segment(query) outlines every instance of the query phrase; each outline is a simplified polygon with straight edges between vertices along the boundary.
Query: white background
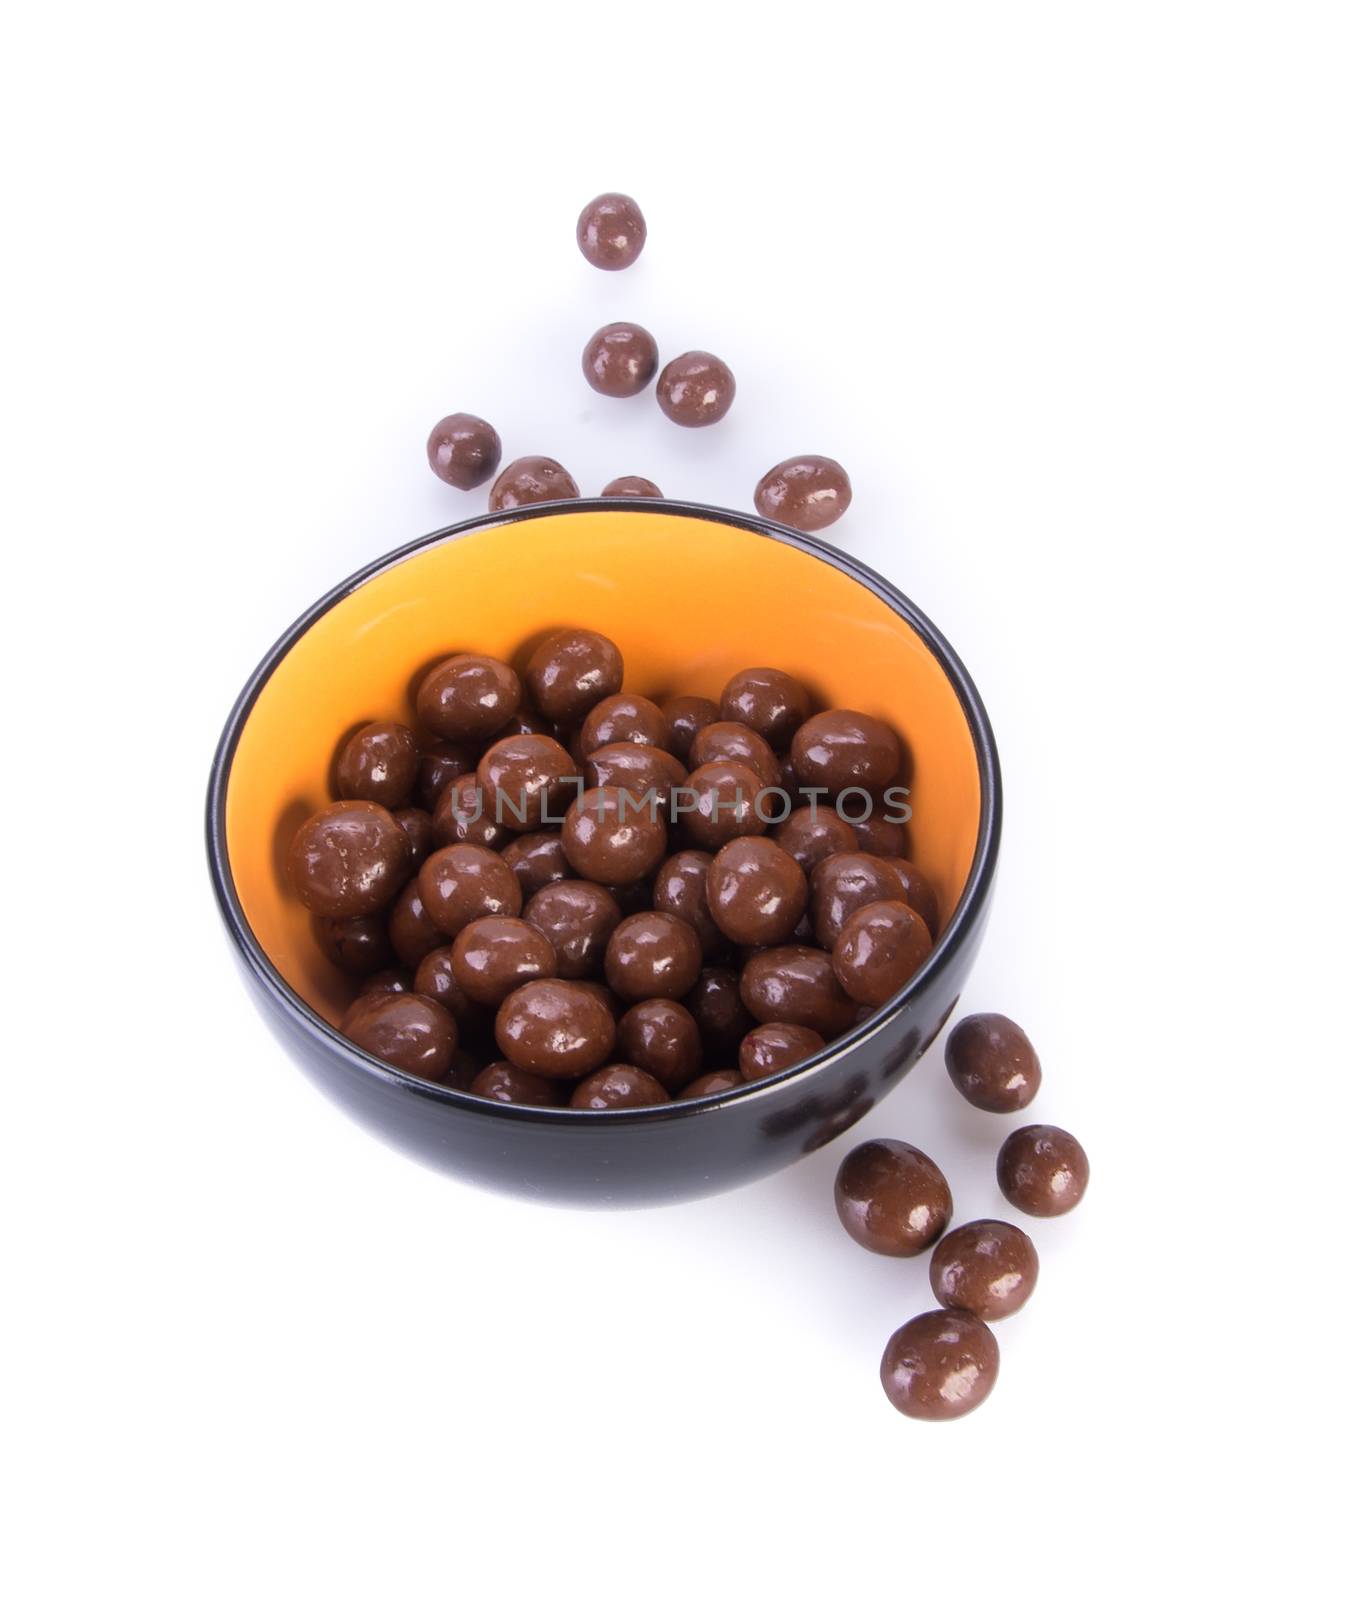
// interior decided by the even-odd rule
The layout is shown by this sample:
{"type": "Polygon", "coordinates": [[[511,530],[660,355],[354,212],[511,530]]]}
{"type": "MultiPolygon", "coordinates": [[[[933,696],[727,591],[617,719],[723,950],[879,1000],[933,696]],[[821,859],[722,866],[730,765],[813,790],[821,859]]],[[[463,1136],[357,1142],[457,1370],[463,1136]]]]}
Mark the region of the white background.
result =
{"type": "MultiPolygon", "coordinates": [[[[968,1595],[1334,1589],[1350,1336],[1349,548],[1352,535],[1351,39],[1342,5],[442,6],[30,6],[3,41],[5,706],[4,1423],[7,1590],[16,1596],[675,1594],[876,1589],[968,1595]],[[1084,1138],[1094,1181],[1077,1215],[1033,1226],[1044,1268],[1030,1307],[999,1330],[1003,1373],[989,1403],[955,1426],[910,1424],[884,1402],[875,1371],[888,1332],[929,1303],[925,1263],[873,1259],[841,1234],[830,1201],[839,1144],[749,1191],[658,1213],[572,1214],[476,1194],[387,1151],[311,1091],[255,1017],[216,919],[199,839],[207,765],[231,699],[271,640],[323,590],[382,550],[484,507],[435,481],[422,459],[429,424],[462,407],[494,419],[510,453],[554,453],[591,493],[615,473],[650,474],[671,494],[746,508],[762,470],[800,449],[840,456],[857,501],[832,536],[907,590],[961,650],[989,704],[1004,762],[1009,810],[995,916],[965,1003],[1021,1019],[1047,1069],[1036,1112],[1084,1138]],[[665,353],[705,346],[732,362],[740,396],[725,425],[689,435],[641,401],[600,401],[577,372],[587,334],[619,316],[650,325],[665,353]],[[572,241],[579,206],[609,187],[637,195],[651,224],[643,262],[622,276],[588,269],[572,241]]],[[[935,1051],[856,1133],[908,1137],[942,1160],[963,1216],[1005,1214],[990,1164],[1002,1128],[955,1097],[935,1051]]]]}

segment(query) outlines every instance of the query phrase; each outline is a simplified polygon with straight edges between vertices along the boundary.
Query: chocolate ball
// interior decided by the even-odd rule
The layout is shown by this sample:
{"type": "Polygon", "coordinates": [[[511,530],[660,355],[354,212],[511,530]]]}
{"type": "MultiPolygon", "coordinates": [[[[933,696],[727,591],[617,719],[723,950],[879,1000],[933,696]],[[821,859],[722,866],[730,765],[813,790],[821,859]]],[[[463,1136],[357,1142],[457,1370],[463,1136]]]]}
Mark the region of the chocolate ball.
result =
{"type": "Polygon", "coordinates": [[[589,754],[584,760],[584,778],[589,788],[607,787],[624,788],[637,797],[653,796],[661,809],[666,812],[672,789],[686,783],[687,771],[680,761],[666,750],[647,744],[623,741],[602,746],[589,754]]]}
{"type": "Polygon", "coordinates": [[[580,492],[576,481],[558,461],[543,455],[527,455],[515,459],[500,471],[490,491],[488,503],[490,511],[501,511],[531,504],[579,498],[580,492]]]}
{"type": "Polygon", "coordinates": [[[695,1019],[684,1006],[672,1000],[659,998],[641,1001],[623,1014],[618,1025],[617,1050],[626,1062],[649,1073],[671,1094],[677,1093],[699,1073],[702,1057],[701,1037],[695,1019]]]}
{"type": "Polygon", "coordinates": [[[521,909],[521,891],[512,870],[493,852],[479,845],[457,844],[436,851],[419,870],[418,887],[429,918],[445,935],[453,937],[464,927],[481,916],[517,916],[521,909]]]}
{"type": "Polygon", "coordinates": [[[369,724],[352,735],[344,745],[335,768],[336,786],[340,799],[371,801],[393,811],[405,805],[413,790],[421,760],[414,732],[403,724],[391,721],[377,721],[369,724]]]}
{"type": "Polygon", "coordinates": [[[869,815],[853,817],[850,826],[857,840],[855,848],[864,853],[890,858],[901,858],[907,855],[908,837],[906,824],[889,818],[879,808],[873,807],[869,815]]]}
{"type": "Polygon", "coordinates": [[[447,740],[482,740],[494,736],[517,711],[521,700],[521,686],[517,675],[509,665],[485,655],[462,653],[435,666],[421,681],[416,699],[419,718],[430,730],[447,740]]]}
{"type": "Polygon", "coordinates": [[[453,945],[442,945],[428,953],[419,964],[414,977],[414,991],[443,1006],[457,1022],[459,1032],[463,1034],[483,1019],[483,1012],[464,989],[456,975],[453,958],[453,945]]]}
{"type": "Polygon", "coordinates": [[[733,373],[725,362],[708,352],[690,351],[676,357],[666,364],[659,376],[656,393],[660,408],[671,421],[685,427],[703,427],[719,422],[729,411],[735,398],[736,386],[733,373]]]}
{"type": "Polygon", "coordinates": [[[938,931],[940,918],[938,897],[933,887],[914,863],[902,856],[887,857],[890,866],[901,883],[904,899],[923,920],[931,937],[935,939],[938,931]]]}
{"type": "Polygon", "coordinates": [[[474,771],[456,778],[442,792],[433,815],[433,830],[437,845],[472,844],[495,850],[508,836],[508,829],[495,819],[495,808],[474,771]]]}
{"type": "Polygon", "coordinates": [[[590,264],[604,271],[617,271],[631,266],[643,250],[647,231],[643,216],[636,202],[624,193],[608,192],[595,197],[581,210],[576,227],[576,237],[581,252],[590,264]]]}
{"type": "Polygon", "coordinates": [[[354,918],[336,918],[316,917],[311,920],[316,942],[329,960],[342,971],[353,977],[366,977],[390,965],[392,954],[384,913],[371,913],[354,918]]]}
{"type": "Polygon", "coordinates": [[[541,831],[517,835],[500,852],[502,860],[511,868],[518,880],[525,904],[541,889],[549,884],[562,881],[571,875],[560,834],[553,831],[541,831]]]}
{"type": "Polygon", "coordinates": [[[389,968],[381,971],[364,980],[360,985],[357,992],[357,998],[378,993],[408,993],[414,991],[414,975],[405,969],[389,968]]]}
{"type": "Polygon", "coordinates": [[[970,1104],[989,1112],[1002,1113],[1024,1109],[1033,1101],[1042,1081],[1042,1072],[1038,1057],[1025,1032],[1007,1017],[993,1012],[969,1015],[956,1025],[946,1043],[945,1063],[953,1084],[970,1104]]]}
{"type": "Polygon", "coordinates": [[[601,491],[602,497],[650,498],[663,499],[663,494],[657,485],[650,480],[641,476],[624,475],[610,481],[601,491]]]}
{"type": "Polygon", "coordinates": [[[392,813],[394,819],[405,833],[411,867],[416,869],[437,844],[432,815],[420,807],[406,807],[392,813]]]}
{"type": "Polygon", "coordinates": [[[1028,1125],[1010,1134],[999,1150],[997,1161],[998,1184],[1004,1197],[1019,1210],[1036,1217],[1052,1217],[1066,1214],[1081,1201],[1089,1180],[1089,1161],[1076,1137],[1053,1125],[1028,1125]]]}
{"type": "Polygon", "coordinates": [[[857,840],[854,831],[831,807],[820,805],[798,807],[771,830],[771,838],[791,855],[807,875],[824,860],[833,855],[857,851],[857,840]]]}
{"type": "Polygon", "coordinates": [[[666,699],[661,706],[668,728],[667,746],[678,759],[690,766],[691,745],[697,733],[703,728],[720,719],[719,709],[715,702],[705,697],[690,695],[680,695],[666,699]]]}
{"type": "Polygon", "coordinates": [[[834,795],[852,787],[878,793],[891,785],[899,770],[902,751],[896,734],[881,720],[852,710],[839,709],[821,712],[809,718],[793,735],[790,759],[802,785],[828,789],[834,795]]]}
{"type": "Polygon", "coordinates": [[[720,931],[736,944],[748,946],[775,946],[790,940],[808,904],[808,885],[804,874],[792,857],[772,840],[760,836],[735,839],[720,849],[708,870],[707,891],[710,913],[720,931]]]}
{"type": "Polygon", "coordinates": [[[591,388],[604,396],[618,398],[631,397],[642,392],[652,379],[658,367],[658,347],[652,335],[641,326],[628,322],[613,322],[599,329],[589,340],[583,351],[582,366],[585,378],[591,388]]]}
{"type": "Polygon", "coordinates": [[[725,1069],[705,1074],[699,1077],[682,1090],[678,1097],[682,1100],[702,1099],[725,1093],[741,1085],[743,1080],[739,1073],[725,1069]]]}
{"type": "Polygon", "coordinates": [[[886,1345],[881,1366],[881,1381],[888,1399],[901,1413],[919,1420],[946,1420],[960,1417],[975,1409],[991,1393],[999,1368],[998,1343],[984,1322],[964,1311],[939,1310],[920,1314],[895,1331],[886,1345]]]}
{"type": "Polygon", "coordinates": [[[685,791],[674,804],[674,821],[680,820],[693,843],[704,849],[714,851],[736,838],[763,834],[768,826],[767,820],[758,812],[763,785],[757,773],[742,762],[714,761],[697,767],[690,775],[685,791]]]}
{"type": "Polygon", "coordinates": [[[462,490],[471,490],[488,481],[498,468],[502,452],[500,437],[495,429],[483,419],[467,413],[455,413],[445,417],[434,426],[427,441],[427,455],[432,470],[443,481],[462,490]]]}
{"type": "Polygon", "coordinates": [[[1021,1229],[1003,1221],[988,1219],[969,1223],[947,1234],[936,1247],[928,1266],[932,1290],[943,1307],[965,1311],[986,1321],[999,1320],[1022,1308],[1036,1285],[1039,1269],[1038,1256],[1032,1241],[1021,1229]]]}
{"type": "Polygon", "coordinates": [[[775,668],[759,667],[746,669],[736,674],[728,681],[721,695],[720,715],[723,720],[745,724],[759,734],[775,751],[784,752],[789,746],[794,733],[810,714],[809,693],[798,680],[775,668]]]}
{"type": "Polygon", "coordinates": [[[667,743],[668,725],[663,713],[653,701],[641,696],[629,694],[614,694],[594,706],[583,722],[580,738],[582,752],[586,756],[616,742],[631,742],[664,749],[667,743]]]}
{"type": "Polygon", "coordinates": [[[665,855],[668,829],[656,805],[619,788],[601,787],[585,791],[569,808],[563,828],[563,845],[570,864],[578,876],[607,885],[623,885],[637,882],[653,873],[665,855]]]}
{"type": "Polygon", "coordinates": [[[444,1077],[451,1065],[457,1042],[456,1024],[445,1009],[419,994],[370,994],[357,1000],[344,1019],[344,1033],[360,1048],[400,1070],[433,1082],[444,1077]]]}
{"type": "Polygon", "coordinates": [[[896,1257],[912,1257],[930,1248],[949,1226],[953,1210],[950,1188],[940,1168],[924,1152],[909,1144],[894,1139],[876,1139],[859,1145],[841,1162],[835,1184],[835,1203],[840,1220],[853,1239],[871,1252],[896,1257]]]}
{"type": "Polygon", "coordinates": [[[779,1073],[807,1059],[826,1045],[824,1039],[812,1029],[787,1023],[766,1023],[755,1028],[745,1035],[739,1047],[739,1068],[744,1080],[754,1081],[779,1073]]]}
{"type": "Polygon", "coordinates": [[[388,933],[397,957],[406,967],[417,968],[426,955],[448,942],[447,936],[432,922],[422,898],[417,876],[398,895],[391,909],[388,920],[388,933]]]}
{"type": "Polygon", "coordinates": [[[523,913],[524,919],[550,942],[556,957],[558,977],[580,980],[600,971],[608,941],[623,917],[611,892],[599,884],[573,879],[545,885],[528,902],[523,913]]]}
{"type": "Polygon", "coordinates": [[[708,1057],[724,1058],[732,1061],[744,1036],[754,1025],[754,1019],[742,1002],[739,975],[729,968],[710,965],[702,969],[694,986],[683,1002],[695,1018],[708,1057]]]}
{"type": "Polygon", "coordinates": [[[821,455],[801,455],[786,459],[770,469],[756,485],[754,503],[759,515],[803,532],[816,532],[836,522],[849,507],[853,495],[847,473],[837,461],[821,455]]]}
{"type": "Polygon", "coordinates": [[[479,763],[476,774],[485,792],[494,820],[513,832],[528,832],[550,822],[561,823],[568,804],[583,791],[579,771],[567,750],[555,739],[529,733],[501,739],[491,746],[479,763]]]}
{"type": "Polygon", "coordinates": [[[299,827],[289,850],[288,870],[295,893],[309,911],[325,917],[349,918],[375,912],[389,903],[409,877],[410,861],[404,832],[384,807],[367,801],[339,801],[317,812],[299,827]]]}
{"type": "Polygon", "coordinates": [[[810,1028],[829,1041],[847,1031],[857,1021],[857,1006],[839,986],[827,953],[809,946],[790,945],[754,952],[743,968],[738,989],[744,1005],[758,1022],[787,1022],[810,1028]]]}
{"type": "Polygon", "coordinates": [[[854,851],[830,855],[814,869],[809,880],[811,909],[816,940],[827,950],[835,947],[849,917],[856,911],[881,901],[903,899],[901,880],[893,870],[890,862],[854,851]]]}
{"type": "Polygon", "coordinates": [[[762,786],[774,789],[779,786],[781,774],[780,762],[765,739],[751,728],[734,721],[717,721],[703,728],[694,736],[690,749],[690,761],[696,768],[716,762],[731,762],[745,765],[756,773],[762,786]]]}
{"type": "Polygon", "coordinates": [[[571,1109],[605,1111],[622,1110],[666,1103],[670,1098],[668,1093],[650,1073],[633,1066],[614,1064],[593,1073],[575,1088],[570,1100],[571,1109]]]}
{"type": "Polygon", "coordinates": [[[833,969],[844,991],[861,1005],[880,1006],[906,984],[919,969],[931,952],[932,942],[922,918],[906,903],[895,899],[862,907],[848,917],[832,952],[833,969]]]}
{"type": "Polygon", "coordinates": [[[689,850],[675,853],[666,860],[654,879],[652,894],[653,908],[677,917],[693,928],[697,935],[704,955],[708,957],[727,949],[727,941],[711,914],[707,894],[708,872],[714,858],[707,852],[689,850]]]}
{"type": "Polygon", "coordinates": [[[421,808],[431,814],[435,810],[437,802],[448,785],[458,777],[475,772],[476,755],[466,747],[446,742],[438,742],[426,750],[422,756],[416,781],[415,795],[421,808]]]}
{"type": "Polygon", "coordinates": [[[532,653],[524,675],[533,700],[543,715],[560,724],[580,722],[596,704],[620,691],[623,679],[623,658],[617,646],[606,636],[588,629],[560,629],[547,636],[532,653]]]}
{"type": "Polygon", "coordinates": [[[554,1107],[562,1105],[563,1091],[560,1084],[518,1068],[504,1060],[485,1067],[474,1077],[469,1086],[469,1092],[501,1103],[545,1107],[554,1107]]]}
{"type": "Polygon", "coordinates": [[[463,928],[452,945],[452,971],[463,992],[475,1003],[497,1008],[510,993],[531,980],[556,977],[557,965],[554,947],[538,929],[520,918],[507,916],[485,916],[463,928]]]}
{"type": "Polygon", "coordinates": [[[623,919],[607,943],[604,963],[606,978],[613,991],[631,1001],[653,998],[679,999],[691,989],[699,976],[702,957],[700,943],[692,927],[665,912],[644,911],[623,919]]]}
{"type": "Polygon", "coordinates": [[[573,1079],[596,1070],[611,1058],[617,1028],[609,1007],[590,987],[555,978],[535,980],[515,989],[500,1006],[495,1025],[495,1038],[505,1058],[513,1065],[552,1079],[573,1079]]]}

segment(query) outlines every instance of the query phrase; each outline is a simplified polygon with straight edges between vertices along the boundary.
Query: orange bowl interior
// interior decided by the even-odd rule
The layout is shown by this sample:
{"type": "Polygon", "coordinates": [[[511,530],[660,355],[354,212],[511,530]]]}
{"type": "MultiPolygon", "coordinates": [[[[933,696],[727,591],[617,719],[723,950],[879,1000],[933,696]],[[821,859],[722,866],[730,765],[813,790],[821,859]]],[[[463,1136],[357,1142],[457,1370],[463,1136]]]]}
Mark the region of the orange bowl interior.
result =
{"type": "Polygon", "coordinates": [[[332,798],[328,775],[340,740],[367,719],[413,719],[412,689],[428,664],[456,650],[487,652],[520,665],[542,633],[560,625],[584,625],[613,637],[625,656],[627,689],[657,698],[682,692],[718,697],[725,680],[744,666],[776,666],[802,679],[821,705],[856,708],[891,722],[910,753],[911,854],[938,890],[944,919],[952,915],[974,861],[981,805],[978,763],[964,710],[940,664],[906,621],[863,585],[825,561],[759,533],[654,509],[585,509],[484,528],[427,546],[372,577],[329,609],[297,640],[266,681],[242,729],[228,777],[225,812],[227,853],[236,890],[253,934],[286,982],[323,1017],[337,1023],[352,987],[319,953],[304,909],[289,891],[285,853],[299,823],[332,798]]]}

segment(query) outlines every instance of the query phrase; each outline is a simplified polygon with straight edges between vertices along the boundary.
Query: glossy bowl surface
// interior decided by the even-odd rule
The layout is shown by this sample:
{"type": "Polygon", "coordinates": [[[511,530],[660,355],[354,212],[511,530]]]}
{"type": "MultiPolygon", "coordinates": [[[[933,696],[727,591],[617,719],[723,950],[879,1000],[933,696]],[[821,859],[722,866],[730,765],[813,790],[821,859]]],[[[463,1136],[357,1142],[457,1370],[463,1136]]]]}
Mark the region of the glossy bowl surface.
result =
{"type": "Polygon", "coordinates": [[[659,1203],[712,1192],[760,1177],[844,1131],[900,1080],[941,1030],[977,951],[995,872],[1002,806],[997,756],[986,714],[964,667],[930,622],[893,586],[831,545],[750,517],[691,504],[625,501],[568,501],[486,516],[422,538],[376,561],[325,596],[284,634],[255,671],[226,722],[210,779],[207,825],[210,868],[221,911],[265,1017],[312,1080],[362,1122],[409,1153],[463,1178],[530,1197],[599,1204],[659,1203]],[[912,855],[938,889],[944,926],[929,961],[892,1001],[807,1063],[716,1100],[608,1113],[504,1105],[410,1077],[357,1050],[337,1029],[351,989],[320,953],[285,877],[285,852],[300,821],[328,800],[333,754],[346,733],[370,718],[412,719],[412,688],[431,663],[460,649],[498,654],[520,666],[545,631],[567,624],[591,626],[616,639],[626,659],[626,688],[657,698],[680,692],[717,696],[725,680],[744,665],[776,665],[802,678],[822,705],[850,706],[887,719],[905,736],[912,855]]]}

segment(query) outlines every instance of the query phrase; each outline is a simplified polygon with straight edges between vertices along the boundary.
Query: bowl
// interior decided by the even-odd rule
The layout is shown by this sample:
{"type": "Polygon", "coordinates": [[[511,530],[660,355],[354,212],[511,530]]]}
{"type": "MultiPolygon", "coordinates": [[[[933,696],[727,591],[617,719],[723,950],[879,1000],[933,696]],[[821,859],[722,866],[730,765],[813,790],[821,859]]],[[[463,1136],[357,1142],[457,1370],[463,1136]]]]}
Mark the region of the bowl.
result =
{"type": "Polygon", "coordinates": [[[216,897],[254,998],[284,1047],[321,1090],[386,1141],[460,1178],[527,1197],[577,1204],[657,1204],[716,1192],[766,1176],[845,1131],[898,1083],[939,1034],[973,962],[986,920],[998,852],[1001,800],[998,761],[987,716],[964,666],[927,618],[889,583],[836,548],[759,519],[694,504],[600,500],[551,503],[475,519],[417,540],[374,562],[326,595],[290,627],[255,670],[226,722],[209,780],[208,855],[216,897]],[[626,660],[626,689],[656,697],[685,692],[714,696],[740,667],[773,664],[801,678],[824,705],[849,706],[889,720],[904,736],[911,787],[910,850],[940,896],[943,929],[927,962],[893,998],[807,1063],[716,1098],[610,1113],[507,1105],[406,1075],[353,1046],[338,1029],[352,985],[323,958],[285,876],[285,852],[300,822],[331,798],[327,779],[336,747],[358,718],[412,719],[412,686],[430,663],[453,650],[480,650],[520,663],[542,633],[561,625],[587,625],[616,639],[626,660]]]}

